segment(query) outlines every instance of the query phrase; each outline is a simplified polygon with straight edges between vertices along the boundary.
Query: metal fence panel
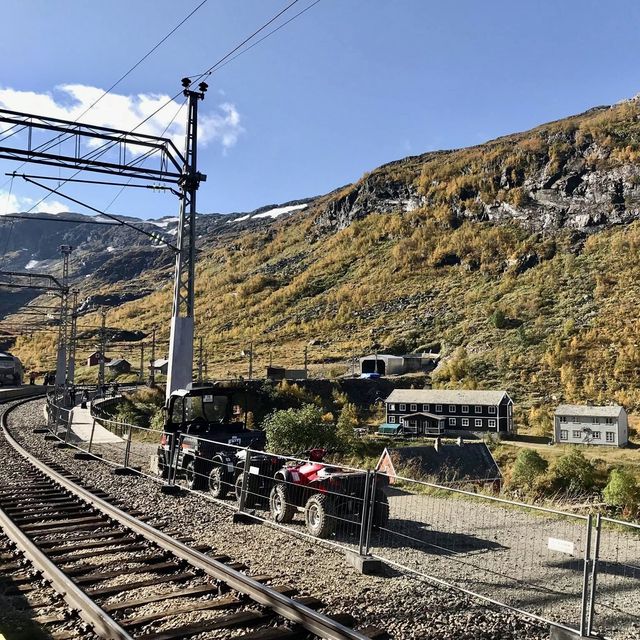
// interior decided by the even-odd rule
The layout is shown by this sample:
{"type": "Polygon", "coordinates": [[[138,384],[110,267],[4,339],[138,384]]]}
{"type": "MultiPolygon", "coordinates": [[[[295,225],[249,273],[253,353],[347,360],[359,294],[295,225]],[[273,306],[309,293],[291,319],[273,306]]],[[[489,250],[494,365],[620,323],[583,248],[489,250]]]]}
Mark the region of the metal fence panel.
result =
{"type": "Polygon", "coordinates": [[[604,517],[600,519],[599,536],[599,550],[594,569],[595,584],[593,590],[593,617],[592,630],[601,635],[618,640],[640,640],[640,524],[630,523],[604,517]]]}
{"type": "Polygon", "coordinates": [[[386,497],[390,514],[387,523],[371,529],[370,550],[374,556],[408,570],[570,629],[579,629],[585,614],[584,588],[585,565],[590,529],[589,518],[511,502],[476,493],[442,487],[404,478],[392,478],[377,472],[377,477],[387,484],[386,497]]]}

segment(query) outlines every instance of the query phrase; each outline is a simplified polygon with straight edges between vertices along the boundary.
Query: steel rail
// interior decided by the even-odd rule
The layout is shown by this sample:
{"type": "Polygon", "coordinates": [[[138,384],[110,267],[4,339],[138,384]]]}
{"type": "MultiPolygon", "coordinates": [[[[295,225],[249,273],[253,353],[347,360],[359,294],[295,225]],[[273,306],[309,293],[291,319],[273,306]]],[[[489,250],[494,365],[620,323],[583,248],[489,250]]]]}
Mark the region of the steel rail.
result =
{"type": "MultiPolygon", "coordinates": [[[[104,611],[50,560],[46,556],[29,537],[18,528],[7,514],[0,507],[0,526],[8,537],[13,541],[35,568],[41,572],[70,607],[76,611],[81,618],[93,628],[96,633],[109,640],[135,640],[132,636],[104,611]]],[[[13,407],[9,407],[2,416],[2,429],[7,436],[6,417],[13,407]]],[[[14,406],[18,406],[27,400],[23,399],[14,406]]],[[[35,399],[31,396],[28,400],[35,399]]]]}
{"type": "Polygon", "coordinates": [[[49,467],[31,454],[14,439],[6,424],[7,415],[15,408],[34,399],[30,398],[14,405],[2,415],[2,429],[7,440],[24,458],[63,487],[80,497],[108,516],[178,557],[216,579],[222,581],[235,590],[248,596],[254,601],[268,608],[326,640],[369,640],[368,636],[347,627],[324,615],[233,569],[222,563],[175,540],[168,535],[139,520],[88,491],[49,467]]]}

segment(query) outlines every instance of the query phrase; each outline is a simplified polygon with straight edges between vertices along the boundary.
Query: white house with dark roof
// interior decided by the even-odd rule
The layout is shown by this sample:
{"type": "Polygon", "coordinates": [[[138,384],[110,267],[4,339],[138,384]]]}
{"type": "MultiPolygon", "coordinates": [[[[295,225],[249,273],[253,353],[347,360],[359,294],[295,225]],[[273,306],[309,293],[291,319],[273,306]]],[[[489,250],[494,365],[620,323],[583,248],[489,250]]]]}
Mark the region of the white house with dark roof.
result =
{"type": "Polygon", "coordinates": [[[565,444],[592,444],[623,447],[628,443],[628,418],[625,409],[618,405],[603,406],[575,405],[564,404],[556,407],[554,423],[554,438],[556,443],[565,444]]]}
{"type": "Polygon", "coordinates": [[[507,433],[513,432],[513,401],[505,391],[457,390],[411,389],[395,389],[385,401],[386,411],[386,422],[379,428],[380,433],[411,435],[438,435],[452,431],[493,431],[507,433]]]}

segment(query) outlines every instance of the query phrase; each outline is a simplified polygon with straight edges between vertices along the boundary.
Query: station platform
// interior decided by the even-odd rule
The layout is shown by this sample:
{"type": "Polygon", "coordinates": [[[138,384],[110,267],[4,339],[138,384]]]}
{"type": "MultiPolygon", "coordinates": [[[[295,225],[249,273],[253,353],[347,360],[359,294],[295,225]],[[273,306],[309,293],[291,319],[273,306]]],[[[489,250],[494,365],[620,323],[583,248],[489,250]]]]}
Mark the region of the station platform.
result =
{"type": "MultiPolygon", "coordinates": [[[[90,441],[93,422],[89,408],[83,409],[78,405],[72,409],[71,431],[75,440],[86,442],[90,441]]],[[[113,444],[120,443],[124,440],[96,422],[94,431],[93,440],[93,444],[113,444]]]]}

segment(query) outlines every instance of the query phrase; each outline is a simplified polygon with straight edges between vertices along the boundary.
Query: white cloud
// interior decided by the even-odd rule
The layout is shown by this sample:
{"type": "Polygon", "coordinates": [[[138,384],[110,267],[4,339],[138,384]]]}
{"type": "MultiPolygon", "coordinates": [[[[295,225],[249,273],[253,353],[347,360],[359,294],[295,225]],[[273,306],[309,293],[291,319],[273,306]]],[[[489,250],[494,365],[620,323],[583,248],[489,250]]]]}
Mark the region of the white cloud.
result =
{"type": "MultiPolygon", "coordinates": [[[[0,215],[10,214],[24,212],[28,211],[38,200],[28,197],[15,194],[0,190],[0,215]]],[[[49,213],[54,215],[70,211],[69,207],[61,201],[47,198],[47,199],[35,206],[32,213],[49,213]]]]}
{"type": "MultiPolygon", "coordinates": [[[[183,146],[185,127],[182,100],[176,101],[163,94],[148,94],[124,95],[111,93],[104,97],[87,113],[83,115],[84,111],[104,93],[102,88],[79,84],[66,84],[55,87],[53,92],[40,93],[29,91],[21,91],[10,88],[0,88],[0,106],[8,109],[74,121],[79,118],[81,122],[131,131],[143,120],[148,119],[136,132],[158,136],[162,135],[171,137],[180,150],[183,146]],[[154,115],[155,110],[168,102],[167,106],[154,115]]],[[[204,146],[211,142],[219,142],[225,150],[235,145],[244,130],[240,123],[241,118],[235,106],[228,101],[218,105],[217,111],[206,112],[201,106],[199,124],[199,143],[204,146]]]]}

